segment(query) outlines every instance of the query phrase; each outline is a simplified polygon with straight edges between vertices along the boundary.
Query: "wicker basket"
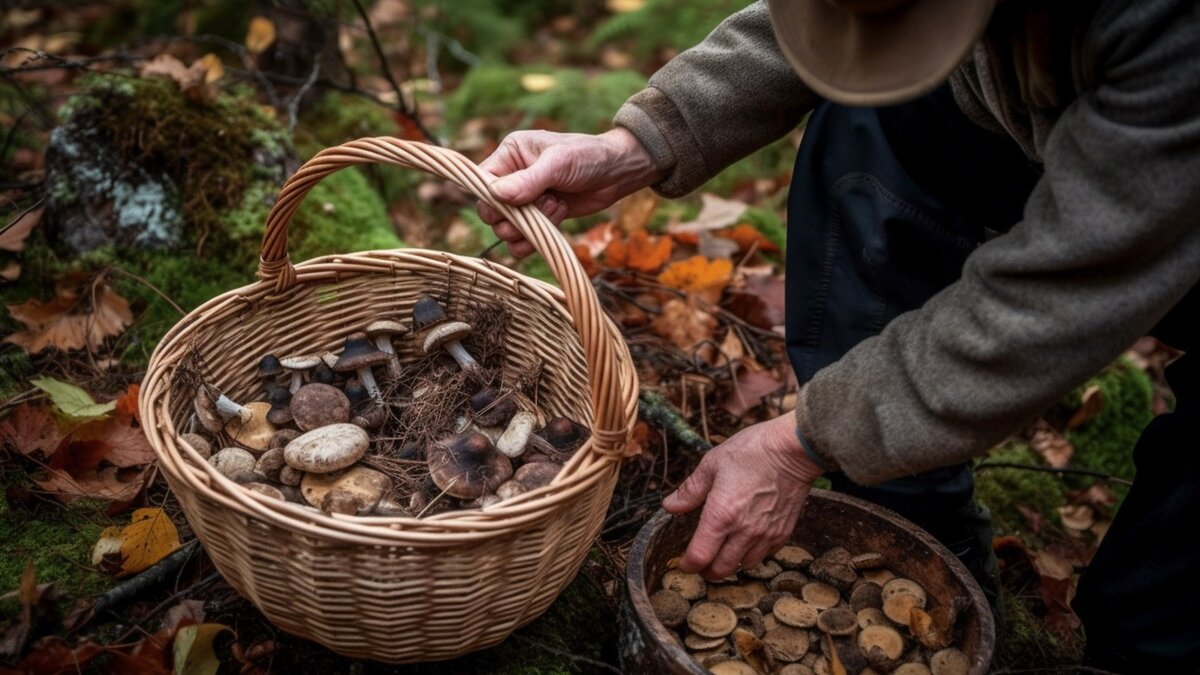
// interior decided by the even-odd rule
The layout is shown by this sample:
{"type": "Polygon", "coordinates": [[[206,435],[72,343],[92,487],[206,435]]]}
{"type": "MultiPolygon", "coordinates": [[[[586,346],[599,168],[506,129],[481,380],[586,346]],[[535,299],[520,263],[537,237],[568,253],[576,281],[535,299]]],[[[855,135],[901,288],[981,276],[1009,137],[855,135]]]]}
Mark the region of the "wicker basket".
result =
{"type": "MultiPolygon", "coordinates": [[[[609,502],[637,406],[637,380],[626,345],[601,308],[589,280],[558,230],[533,207],[510,208],[493,200],[487,185],[494,177],[451,150],[388,138],[367,138],[325,150],[311,159],[286,183],[267,220],[257,283],[224,293],[187,315],[164,337],[153,354],[142,388],[140,409],[147,436],[189,522],[224,578],[281,629],[316,641],[344,655],[394,662],[441,660],[494,645],[545,610],[573,577],[598,533],[609,502]],[[512,312],[504,367],[514,373],[543,363],[539,403],[549,415],[565,415],[591,425],[594,434],[550,486],[482,510],[445,513],[425,518],[361,518],[327,514],[249,492],[221,475],[178,438],[191,416],[191,390],[173,383],[175,369],[194,350],[204,361],[209,382],[236,397],[257,391],[256,363],[264,353],[287,354],[336,350],[347,335],[384,313],[407,317],[418,296],[430,291],[449,292],[451,316],[467,298],[503,301],[512,312]],[[287,253],[288,222],[306,193],[324,177],[347,166],[370,163],[395,164],[445,177],[502,211],[546,259],[562,290],[482,260],[423,250],[386,250],[323,257],[292,266],[287,253]]],[[[402,362],[416,358],[410,347],[399,350],[402,362]]]]}

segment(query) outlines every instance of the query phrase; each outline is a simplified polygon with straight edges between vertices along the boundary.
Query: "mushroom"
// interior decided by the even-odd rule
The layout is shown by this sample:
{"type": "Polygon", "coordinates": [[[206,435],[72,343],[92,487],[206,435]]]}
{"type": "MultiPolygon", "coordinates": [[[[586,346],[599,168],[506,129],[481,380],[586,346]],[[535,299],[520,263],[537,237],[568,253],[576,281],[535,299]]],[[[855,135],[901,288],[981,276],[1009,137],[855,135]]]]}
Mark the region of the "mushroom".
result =
{"type": "Polygon", "coordinates": [[[694,651],[703,651],[719,649],[725,645],[726,641],[725,637],[710,638],[697,635],[693,633],[688,633],[684,639],[684,643],[687,648],[694,651]]]}
{"type": "Polygon", "coordinates": [[[316,365],[310,372],[310,381],[325,384],[334,384],[336,377],[334,372],[324,358],[321,358],[321,362],[316,365]]]}
{"type": "Polygon", "coordinates": [[[274,482],[278,482],[281,470],[286,464],[284,457],[284,452],[282,448],[272,448],[259,457],[254,468],[255,472],[274,482]]]}
{"type": "Polygon", "coordinates": [[[886,559],[882,554],[869,552],[853,556],[850,561],[850,566],[857,571],[883,567],[886,563],[886,559]]]}
{"type": "Polygon", "coordinates": [[[370,405],[352,417],[350,422],[365,429],[376,429],[382,426],[387,421],[388,413],[386,408],[382,405],[370,405]]]}
{"type": "Polygon", "coordinates": [[[362,404],[371,398],[366,388],[358,378],[350,378],[345,382],[343,390],[349,402],[351,409],[356,409],[362,404]]]}
{"type": "Polygon", "coordinates": [[[650,596],[650,603],[656,617],[666,626],[670,628],[678,627],[687,621],[690,608],[688,601],[674,591],[663,589],[650,596]]]}
{"type": "Polygon", "coordinates": [[[782,668],[777,675],[815,675],[815,674],[811,667],[802,663],[790,663],[782,668]]]}
{"type": "Polygon", "coordinates": [[[517,404],[510,395],[502,394],[493,388],[488,387],[480,390],[471,396],[469,401],[473,414],[473,421],[481,427],[499,427],[507,425],[517,411],[517,404]]]}
{"type": "Polygon", "coordinates": [[[373,512],[374,515],[384,517],[406,517],[411,515],[408,509],[400,502],[388,495],[385,495],[376,506],[373,512]]]}
{"type": "Polygon", "coordinates": [[[227,447],[211,456],[208,461],[219,473],[230,479],[234,480],[245,474],[253,473],[256,461],[253,455],[245,449],[236,447],[227,447]]]}
{"type": "MultiPolygon", "coordinates": [[[[677,592],[686,600],[695,600],[704,596],[706,589],[706,584],[704,580],[699,574],[687,573],[677,570],[670,570],[663,575],[662,582],[663,588],[677,592]]],[[[695,649],[704,649],[713,647],[698,647],[695,649]]]]}
{"type": "Polygon", "coordinates": [[[749,664],[743,661],[729,659],[712,663],[706,667],[712,675],[757,675],[761,672],[766,672],[757,670],[749,664]]]}
{"type": "Polygon", "coordinates": [[[759,596],[747,585],[732,585],[709,586],[706,596],[709,601],[725,604],[735,610],[745,610],[756,606],[759,596]]]}
{"type": "Polygon", "coordinates": [[[851,608],[856,612],[869,607],[882,608],[882,591],[881,587],[873,583],[867,582],[863,582],[856,585],[851,592],[849,603],[851,608]]]}
{"type": "Polygon", "coordinates": [[[822,631],[829,634],[839,636],[852,635],[857,629],[857,615],[848,608],[834,607],[820,612],[817,621],[817,627],[822,631]]]}
{"type": "Polygon", "coordinates": [[[384,496],[392,490],[392,481],[388,476],[378,471],[362,466],[355,466],[343,472],[321,474],[307,473],[301,483],[301,492],[306,502],[327,512],[351,515],[362,515],[374,510],[384,496]]]}
{"type": "Polygon", "coordinates": [[[472,327],[468,323],[457,321],[448,321],[434,327],[426,334],[423,344],[423,352],[428,355],[439,349],[443,349],[450,354],[464,371],[474,371],[480,368],[479,364],[462,345],[460,340],[470,334],[472,327]]]}
{"type": "Polygon", "coordinates": [[[801,590],[801,594],[805,602],[819,609],[824,609],[835,606],[840,599],[840,595],[837,589],[830,585],[820,582],[813,582],[806,584],[801,590]]]}
{"type": "Polygon", "coordinates": [[[768,620],[775,621],[772,612],[774,605],[780,598],[789,596],[791,594],[778,591],[772,591],[758,599],[756,606],[764,615],[764,620],[768,620]]]}
{"type": "Polygon", "coordinates": [[[814,559],[813,555],[803,548],[798,546],[788,545],[781,548],[772,556],[780,565],[783,569],[802,569],[808,566],[814,559]]]}
{"type": "Polygon", "coordinates": [[[408,333],[408,329],[396,320],[382,319],[370,323],[365,329],[365,335],[373,341],[377,349],[389,355],[387,363],[387,373],[389,378],[394,380],[401,377],[401,370],[399,361],[392,343],[393,336],[402,336],[408,333]]]}
{"type": "Polygon", "coordinates": [[[247,490],[282,501],[286,498],[279,489],[271,485],[259,482],[251,482],[244,485],[247,490]]]}
{"type": "Polygon", "coordinates": [[[808,650],[810,641],[806,630],[783,625],[767,630],[761,639],[768,653],[777,661],[792,662],[800,660],[808,650]]]}
{"type": "Polygon", "coordinates": [[[268,450],[277,448],[282,449],[292,440],[299,436],[301,432],[294,429],[286,428],[277,430],[271,438],[268,446],[268,450]]]}
{"type": "Polygon", "coordinates": [[[260,378],[264,380],[264,386],[268,387],[275,382],[275,378],[283,372],[280,361],[274,354],[267,354],[260,360],[257,371],[260,378]]]}
{"type": "Polygon", "coordinates": [[[933,675],[965,675],[969,672],[971,663],[969,658],[959,649],[949,648],[934,653],[930,659],[930,670],[933,675]]]}
{"type": "Polygon", "coordinates": [[[889,672],[895,669],[897,661],[904,654],[905,642],[901,634],[892,627],[884,625],[873,625],[865,628],[860,632],[857,638],[858,645],[871,667],[882,671],[889,672]]]}
{"type": "Polygon", "coordinates": [[[227,432],[238,444],[256,453],[261,453],[268,448],[271,438],[276,431],[275,427],[267,418],[272,407],[270,403],[260,401],[246,404],[245,408],[251,413],[249,419],[237,418],[230,420],[227,432]]]}
{"type": "Polygon", "coordinates": [[[387,363],[390,357],[385,353],[372,346],[363,333],[353,333],[347,338],[342,352],[338,359],[332,367],[335,372],[356,372],[371,398],[381,402],[382,396],[371,371],[371,367],[387,363]]]}
{"type": "Polygon", "coordinates": [[[899,665],[892,673],[892,675],[931,675],[931,671],[925,664],[917,662],[910,662],[899,665]]]}
{"type": "Polygon", "coordinates": [[[434,443],[425,451],[433,482],[450,496],[462,499],[474,499],[494,490],[511,477],[513,473],[511,463],[507,457],[497,452],[485,435],[477,432],[468,432],[434,443]]]}
{"type": "Polygon", "coordinates": [[[320,357],[316,355],[302,355],[284,358],[279,361],[282,368],[290,372],[291,376],[291,380],[288,390],[294,394],[303,385],[304,375],[307,371],[314,368],[323,363],[320,357]]]}
{"type": "Polygon", "coordinates": [[[220,433],[224,428],[226,423],[235,416],[243,420],[248,420],[252,413],[246,408],[230,399],[223,394],[215,395],[208,387],[199,386],[193,401],[193,406],[198,419],[204,428],[213,433],[220,433]]]}
{"type": "Polygon", "coordinates": [[[498,451],[511,458],[517,458],[524,453],[537,418],[532,412],[520,411],[513,415],[505,430],[498,439],[495,444],[498,451]]]}
{"type": "Polygon", "coordinates": [[[300,387],[291,398],[290,410],[297,426],[305,432],[327,425],[349,422],[351,405],[347,396],[339,389],[331,385],[313,382],[300,387]]]}
{"type": "Polygon", "coordinates": [[[881,587],[889,581],[895,578],[895,574],[890,570],[886,568],[880,568],[878,569],[864,570],[862,574],[864,579],[881,587]]]}
{"type": "MultiPolygon", "coordinates": [[[[279,475],[279,481],[283,486],[292,487],[296,487],[300,485],[304,476],[304,472],[285,464],[280,470],[279,475]]],[[[286,453],[285,460],[286,462],[286,453]]]]}
{"type": "Polygon", "coordinates": [[[562,468],[561,465],[548,463],[524,464],[514,472],[512,478],[496,488],[496,495],[502,499],[508,499],[551,484],[562,468]]]}
{"type": "Polygon", "coordinates": [[[537,433],[546,441],[560,454],[571,454],[581,447],[590,435],[590,431],[582,425],[566,417],[559,416],[549,420],[543,429],[537,433]]]}
{"type": "Polygon", "coordinates": [[[309,473],[324,474],[334,472],[354,464],[364,455],[369,445],[369,437],[362,428],[346,423],[338,423],[317,428],[302,434],[287,445],[284,450],[285,461],[292,468],[309,473]]]}
{"type": "Polygon", "coordinates": [[[415,303],[412,310],[412,326],[414,331],[422,331],[445,322],[448,318],[442,305],[431,296],[423,295],[415,303]]]}
{"type": "Polygon", "coordinates": [[[809,566],[808,572],[812,577],[841,589],[849,589],[858,578],[857,573],[848,565],[826,555],[813,561],[809,566]]]}
{"type": "Polygon", "coordinates": [[[888,625],[889,623],[881,608],[868,607],[858,611],[856,615],[858,624],[861,630],[874,625],[888,625]]]}
{"type": "Polygon", "coordinates": [[[783,624],[798,628],[809,628],[817,624],[818,610],[815,606],[794,597],[786,596],[778,600],[772,610],[773,615],[783,624]]]}
{"type": "Polygon", "coordinates": [[[807,577],[801,572],[794,570],[782,571],[768,581],[770,590],[796,594],[800,593],[802,589],[808,582],[807,577]]]}
{"type": "Polygon", "coordinates": [[[267,396],[267,400],[271,407],[267,414],[267,420],[274,425],[282,426],[289,423],[294,419],[289,405],[292,397],[292,393],[288,388],[276,385],[273,385],[270,389],[267,396]]]}
{"type": "Polygon", "coordinates": [[[212,455],[212,447],[210,442],[204,437],[194,433],[185,433],[180,436],[180,440],[197,452],[202,458],[207,459],[212,455]]]}
{"type": "Polygon", "coordinates": [[[781,572],[781,568],[776,562],[768,560],[764,560],[756,566],[746,569],[741,570],[742,574],[754,579],[765,580],[771,579],[781,572]]]}
{"type": "Polygon", "coordinates": [[[881,594],[883,601],[883,613],[891,620],[901,625],[908,625],[911,617],[911,610],[915,608],[924,609],[927,601],[926,594],[923,588],[912,580],[901,578],[895,578],[885,584],[882,589],[881,594]]]}
{"type": "Polygon", "coordinates": [[[692,632],[704,637],[714,638],[729,635],[737,626],[737,617],[734,611],[726,605],[715,602],[706,601],[695,604],[687,615],[687,623],[692,632]]]}

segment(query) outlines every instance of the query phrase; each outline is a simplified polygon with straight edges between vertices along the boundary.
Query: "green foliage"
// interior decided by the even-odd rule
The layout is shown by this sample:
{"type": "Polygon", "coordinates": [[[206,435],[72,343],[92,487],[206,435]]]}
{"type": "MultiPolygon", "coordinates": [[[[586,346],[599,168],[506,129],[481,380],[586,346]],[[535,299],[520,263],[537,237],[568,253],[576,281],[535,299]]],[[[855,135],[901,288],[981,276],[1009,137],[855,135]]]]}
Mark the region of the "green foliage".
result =
{"type": "Polygon", "coordinates": [[[645,80],[640,74],[626,70],[610,71],[592,75],[573,68],[518,68],[496,65],[484,65],[472,69],[447,102],[447,120],[450,128],[456,128],[470,118],[484,116],[522,116],[513,128],[522,128],[546,121],[559,122],[565,131],[595,133],[609,128],[612,116],[625,100],[644,86],[645,80]],[[552,75],[556,81],[555,86],[545,92],[527,93],[521,85],[521,75],[537,72],[552,75]]]}
{"type": "Polygon", "coordinates": [[[753,206],[748,208],[742,216],[741,220],[751,225],[770,241],[776,245],[782,250],[786,250],[786,238],[787,232],[786,225],[776,210],[753,206]]]}
{"type": "MultiPolygon", "coordinates": [[[[1094,419],[1067,433],[1067,437],[1074,446],[1075,452],[1071,462],[1073,466],[1100,471],[1120,478],[1129,479],[1134,478],[1133,450],[1142,431],[1152,418],[1152,383],[1146,374],[1123,357],[1110,365],[1094,378],[1073,393],[1077,400],[1084,389],[1092,385],[1100,386],[1104,406],[1094,419]]],[[[1120,499],[1128,492],[1127,486],[1110,485],[1120,499]]]]}
{"type": "MultiPolygon", "coordinates": [[[[1040,513],[1048,523],[1056,523],[1060,520],[1056,509],[1066,502],[1062,482],[1052,474],[1043,472],[1009,468],[987,468],[975,472],[975,496],[991,512],[996,533],[1017,535],[1028,541],[1037,540],[1037,535],[1029,531],[1025,518],[1018,507],[1023,506],[1040,513]]],[[[991,452],[986,458],[991,461],[1032,465],[1042,465],[1042,460],[1026,443],[1016,440],[1010,440],[991,452]]]]}
{"type": "Polygon", "coordinates": [[[393,228],[386,205],[377,193],[370,186],[362,172],[355,169],[346,169],[331,175],[315,186],[297,212],[292,225],[294,237],[291,249],[293,260],[297,262],[321,255],[403,247],[393,228]]]}
{"type": "Polygon", "coordinates": [[[751,4],[752,0],[715,0],[708,2],[696,2],[685,0],[647,0],[639,10],[615,15],[599,25],[589,38],[587,45],[593,49],[606,43],[618,42],[628,45],[637,56],[647,56],[663,49],[683,50],[700,42],[722,21],[730,15],[751,4]]]}
{"type": "Polygon", "coordinates": [[[1037,598],[1037,591],[1031,588],[1027,594],[1018,595],[1006,589],[1000,593],[1000,608],[1004,618],[1004,633],[997,659],[993,664],[998,670],[1009,666],[1020,667],[1035,663],[1044,666],[1060,665],[1064,667],[1063,672],[1070,672],[1070,664],[1078,664],[1081,655],[1077,646],[1067,645],[1046,628],[1046,621],[1031,608],[1029,597],[1037,598]]]}

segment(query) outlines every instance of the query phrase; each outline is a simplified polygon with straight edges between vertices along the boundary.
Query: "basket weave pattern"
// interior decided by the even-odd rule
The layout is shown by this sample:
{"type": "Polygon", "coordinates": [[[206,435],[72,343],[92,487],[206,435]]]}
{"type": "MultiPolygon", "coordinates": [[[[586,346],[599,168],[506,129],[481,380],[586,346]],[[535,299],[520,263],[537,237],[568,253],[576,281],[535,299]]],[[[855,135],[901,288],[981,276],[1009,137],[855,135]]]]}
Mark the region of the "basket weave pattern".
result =
{"type": "MultiPolygon", "coordinates": [[[[493,177],[450,150],[388,138],[370,138],[325,150],[306,163],[285,185],[268,218],[257,283],[224,293],[187,315],[161,341],[150,362],[139,402],[145,431],[188,520],[224,577],[281,629],[319,642],[345,655],[395,662],[446,659],[493,645],[544,611],[575,574],[600,528],[616,480],[620,457],[636,414],[637,381],[626,345],[599,305],[592,286],[567,243],[539,211],[530,207],[512,208],[494,201],[487,186],[493,177]],[[192,391],[173,383],[173,373],[192,352],[199,355],[209,382],[236,398],[250,399],[261,386],[254,372],[261,355],[308,353],[338,349],[345,336],[384,314],[407,317],[420,294],[448,292],[450,316],[460,315],[467,301],[503,302],[511,313],[504,369],[512,374],[543,366],[538,403],[548,415],[566,415],[593,427],[593,437],[576,453],[552,485],[479,511],[451,512],[424,518],[361,518],[328,514],[247,491],[222,476],[177,437],[188,428],[192,391]],[[334,255],[292,265],[287,255],[288,222],[305,194],[323,177],[346,166],[378,162],[423,170],[449,179],[501,210],[545,258],[562,287],[558,289],[482,260],[414,249],[334,255]]],[[[406,342],[397,349],[402,363],[419,357],[406,342]]]]}

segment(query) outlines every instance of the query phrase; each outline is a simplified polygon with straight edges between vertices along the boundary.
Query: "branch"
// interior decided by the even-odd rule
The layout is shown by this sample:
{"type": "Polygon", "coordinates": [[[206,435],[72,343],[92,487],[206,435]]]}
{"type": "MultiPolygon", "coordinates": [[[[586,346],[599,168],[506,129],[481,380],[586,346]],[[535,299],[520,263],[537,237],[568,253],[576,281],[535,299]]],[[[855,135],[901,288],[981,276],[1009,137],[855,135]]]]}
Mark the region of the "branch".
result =
{"type": "Polygon", "coordinates": [[[1122,485],[1131,486],[1133,482],[1100,471],[1078,468],[1059,468],[1019,463],[984,461],[975,465],[974,469],[978,471],[990,468],[1007,468],[1059,474],[1060,476],[1064,474],[1085,475],[1122,485]]]}
{"type": "Polygon", "coordinates": [[[713,447],[683,417],[679,411],[661,395],[653,391],[643,390],[639,397],[638,415],[641,419],[654,426],[663,430],[685,449],[697,454],[702,454],[713,447]]]}
{"type": "Polygon", "coordinates": [[[198,540],[192,540],[138,575],[112,588],[99,596],[90,608],[72,623],[71,630],[77,630],[88,623],[97,615],[131,600],[153,587],[163,582],[180,569],[198,549],[198,540]]]}
{"type": "Polygon", "coordinates": [[[388,65],[387,58],[372,24],[360,0],[352,0],[357,11],[363,21],[371,43],[379,61],[380,67],[386,79],[393,89],[397,97],[397,110],[411,121],[430,143],[438,144],[436,139],[420,120],[415,98],[411,106],[407,102],[401,88],[394,78],[388,65]]]}

